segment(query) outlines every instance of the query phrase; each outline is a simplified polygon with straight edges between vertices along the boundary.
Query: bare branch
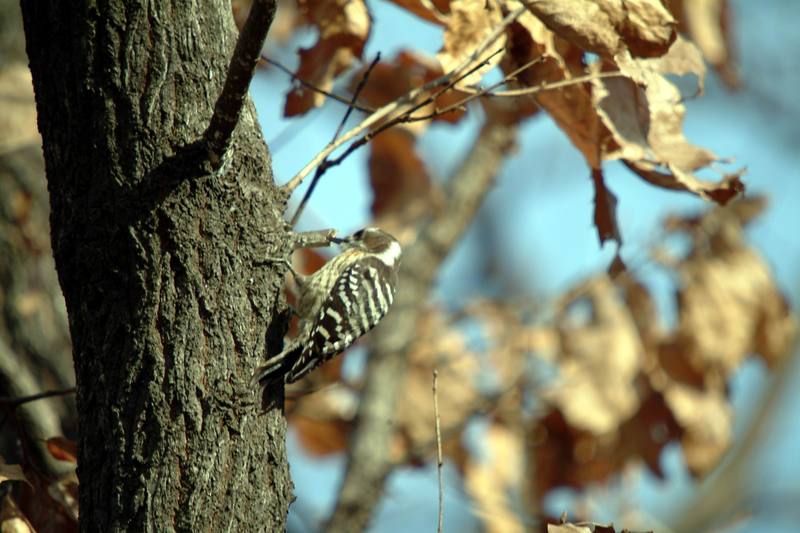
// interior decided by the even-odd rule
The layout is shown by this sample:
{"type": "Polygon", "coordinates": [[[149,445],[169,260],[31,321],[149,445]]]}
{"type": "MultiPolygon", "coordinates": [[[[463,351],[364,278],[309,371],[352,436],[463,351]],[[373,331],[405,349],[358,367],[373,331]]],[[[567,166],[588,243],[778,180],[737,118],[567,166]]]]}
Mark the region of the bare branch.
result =
{"type": "MultiPolygon", "coordinates": [[[[591,81],[595,79],[625,77],[620,71],[595,73],[554,82],[543,82],[535,86],[512,90],[496,91],[494,89],[514,79],[516,75],[527,69],[541,59],[537,58],[528,62],[510,73],[501,80],[485,88],[474,89],[470,95],[444,108],[435,110],[426,115],[404,117],[400,122],[406,123],[429,120],[457,109],[463,108],[468,103],[478,98],[485,97],[518,97],[558,89],[591,81]]],[[[468,92],[469,89],[459,88],[463,92],[468,92]]]]}
{"type": "Polygon", "coordinates": [[[336,230],[330,229],[322,230],[303,232],[292,233],[291,236],[293,243],[293,248],[296,249],[302,248],[323,247],[330,246],[336,234],[336,230]]]}
{"type": "Polygon", "coordinates": [[[542,83],[532,87],[502,91],[494,91],[487,94],[487,96],[496,97],[516,97],[535,94],[541,92],[549,91],[598,79],[626,77],[624,74],[618,71],[612,71],[608,72],[599,72],[553,82],[542,83]]]}
{"type": "Polygon", "coordinates": [[[394,430],[392,421],[400,385],[406,375],[408,342],[414,338],[417,321],[439,268],[452,247],[465,231],[483,200],[516,139],[517,125],[491,120],[486,123],[461,166],[448,182],[444,196],[448,202],[442,209],[425,220],[414,243],[406,247],[400,274],[399,290],[392,310],[372,334],[372,352],[368,360],[367,374],[348,453],[348,464],[336,506],[327,526],[327,531],[338,532],[363,530],[381,496],[383,483],[395,465],[390,457],[391,441],[394,430]]]}
{"type": "Polygon", "coordinates": [[[254,0],[249,15],[241,32],[230,62],[224,86],[218,99],[209,126],[204,135],[204,139],[207,146],[209,161],[214,169],[221,167],[223,157],[229,147],[232,134],[239,120],[243,103],[258,63],[266,36],[274,18],[277,4],[276,0],[254,0]]]}

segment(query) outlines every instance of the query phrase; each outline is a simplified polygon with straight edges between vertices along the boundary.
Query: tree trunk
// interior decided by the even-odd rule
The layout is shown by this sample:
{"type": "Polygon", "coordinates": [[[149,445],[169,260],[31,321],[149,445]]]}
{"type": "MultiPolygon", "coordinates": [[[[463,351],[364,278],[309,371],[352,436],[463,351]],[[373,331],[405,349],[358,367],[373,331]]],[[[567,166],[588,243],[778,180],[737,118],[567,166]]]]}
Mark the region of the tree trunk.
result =
{"type": "Polygon", "coordinates": [[[246,104],[223,170],[212,175],[201,172],[196,145],[210,119],[237,37],[229,2],[195,4],[180,0],[168,2],[35,0],[22,2],[28,54],[32,71],[50,195],[53,252],[68,311],[78,392],[81,530],[88,531],[215,531],[282,530],[292,491],[284,445],[285,423],[279,408],[283,391],[268,391],[271,408],[264,413],[248,382],[253,368],[282,336],[286,321],[274,314],[282,282],[275,269],[258,261],[282,245],[284,232],[281,216],[284,200],[272,180],[269,156],[250,103],[246,104]]]}

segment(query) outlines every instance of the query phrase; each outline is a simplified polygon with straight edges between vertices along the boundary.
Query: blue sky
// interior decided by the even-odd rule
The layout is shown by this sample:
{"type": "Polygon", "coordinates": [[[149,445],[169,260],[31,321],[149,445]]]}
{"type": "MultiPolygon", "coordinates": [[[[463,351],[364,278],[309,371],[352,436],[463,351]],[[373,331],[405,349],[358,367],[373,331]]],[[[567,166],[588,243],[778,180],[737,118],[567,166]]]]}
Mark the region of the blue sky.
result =
{"type": "MultiPolygon", "coordinates": [[[[688,102],[685,129],[689,139],[749,168],[745,179],[749,191],[768,194],[770,209],[750,230],[751,243],[765,255],[779,284],[797,309],[800,284],[800,211],[796,204],[800,197],[800,102],[797,98],[800,76],[798,67],[800,3],[790,0],[757,3],[740,0],[732,2],[736,15],[735,33],[739,46],[744,90],[735,94],[727,92],[712,75],[704,97],[688,102]]],[[[507,258],[500,274],[511,285],[525,290],[533,297],[551,297],[584,277],[607,267],[614,248],[600,249],[592,222],[592,187],[583,158],[549,119],[542,117],[526,124],[518,153],[509,160],[474,225],[446,263],[435,297],[450,303],[481,290],[483,244],[490,235],[498,253],[507,258]]],[[[273,163],[278,181],[286,181],[329,141],[343,113],[343,106],[333,103],[296,121],[280,119],[287,82],[285,75],[272,71],[257,76],[252,91],[268,143],[274,144],[273,163]]],[[[640,261],[665,213],[701,209],[703,202],[686,194],[672,193],[647,185],[616,163],[606,166],[607,183],[618,197],[619,222],[625,241],[621,254],[632,263],[640,261]]],[[[369,219],[370,194],[366,172],[366,151],[359,151],[324,177],[299,225],[303,229],[333,227],[345,232],[364,225],[369,219]]],[[[391,479],[374,531],[434,530],[436,517],[436,476],[432,468],[399,473],[391,479]]],[[[290,456],[298,499],[293,506],[290,529],[310,532],[331,508],[344,459],[310,460],[302,455],[295,440],[290,436],[290,456]]],[[[800,461],[795,460],[800,443],[800,397],[784,398],[754,475],[758,485],[799,489],[800,461]]],[[[378,50],[387,60],[404,47],[435,53],[441,44],[441,30],[410,17],[387,2],[369,2],[374,18],[373,33],[365,55],[371,59],[378,50]]],[[[634,483],[634,501],[656,517],[667,518],[692,497],[692,485],[682,465],[679,449],[672,449],[662,458],[670,479],[660,483],[645,475],[634,483]]],[[[462,158],[480,121],[475,115],[465,125],[434,125],[420,143],[420,151],[434,174],[445,177],[462,158]]],[[[736,428],[740,432],[772,378],[761,364],[751,360],[733,380],[732,395],[738,413],[736,428]]],[[[456,483],[447,485],[447,531],[475,531],[476,523],[456,483]]],[[[795,364],[790,390],[800,388],[800,371],[795,364]]],[[[775,521],[766,531],[789,531],[775,521]]],[[[554,499],[555,506],[566,504],[568,497],[554,499]]],[[[282,57],[291,63],[293,53],[282,57]]],[[[747,531],[759,531],[752,523],[747,531]]]]}

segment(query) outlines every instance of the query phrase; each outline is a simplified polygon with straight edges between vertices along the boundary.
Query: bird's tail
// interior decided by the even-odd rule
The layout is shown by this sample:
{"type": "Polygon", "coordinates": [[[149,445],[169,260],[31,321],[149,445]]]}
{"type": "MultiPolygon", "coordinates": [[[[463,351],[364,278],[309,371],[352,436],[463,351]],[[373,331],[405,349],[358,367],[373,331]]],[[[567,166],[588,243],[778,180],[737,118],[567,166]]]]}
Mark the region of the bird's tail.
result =
{"type": "Polygon", "coordinates": [[[277,381],[285,381],[284,376],[292,367],[300,356],[302,349],[301,343],[292,341],[283,351],[267,360],[265,364],[256,369],[251,380],[252,386],[259,385],[263,388],[277,381]]]}

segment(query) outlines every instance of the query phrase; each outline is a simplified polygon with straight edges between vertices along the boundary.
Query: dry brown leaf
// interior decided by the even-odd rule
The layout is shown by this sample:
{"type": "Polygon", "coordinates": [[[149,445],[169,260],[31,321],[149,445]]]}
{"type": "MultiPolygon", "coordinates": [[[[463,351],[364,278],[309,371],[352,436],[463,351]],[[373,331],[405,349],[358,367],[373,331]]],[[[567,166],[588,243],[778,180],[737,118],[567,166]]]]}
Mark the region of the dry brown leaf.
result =
{"type": "Polygon", "coordinates": [[[676,267],[682,281],[678,294],[679,322],[671,353],[682,352],[693,368],[706,375],[715,373],[726,380],[748,354],[758,353],[771,365],[786,355],[797,333],[797,323],[783,296],[774,284],[770,270],[760,255],[746,244],[742,224],[753,215],[747,209],[748,203],[740,203],[742,209],[717,209],[696,220],[670,221],[673,226],[690,229],[694,242],[692,253],[676,267]]]}
{"type": "MultiPolygon", "coordinates": [[[[434,369],[438,369],[438,397],[441,428],[445,445],[460,433],[469,418],[491,406],[494,418],[515,427],[519,424],[522,400],[522,394],[516,394],[525,368],[523,357],[529,349],[523,342],[528,333],[508,306],[489,301],[476,301],[462,311],[461,321],[455,322],[439,309],[429,310],[419,321],[415,339],[409,350],[410,367],[406,377],[406,387],[396,414],[401,440],[397,447],[400,456],[407,453],[407,448],[431,451],[434,438],[432,390],[432,374],[434,369]],[[480,353],[473,351],[469,346],[479,340],[482,347],[480,353]],[[467,341],[465,331],[469,332],[470,345],[467,341]]],[[[456,453],[452,460],[462,462],[457,445],[450,451],[456,453]]]]}
{"type": "Polygon", "coordinates": [[[279,0],[275,16],[268,33],[268,40],[272,42],[285,43],[292,37],[300,22],[297,4],[294,0],[279,0]]]}
{"type": "Polygon", "coordinates": [[[336,453],[344,452],[347,448],[348,438],[351,428],[351,423],[336,419],[322,420],[298,415],[291,417],[290,424],[297,434],[302,448],[308,455],[320,457],[336,453]]]}
{"type": "MultiPolygon", "coordinates": [[[[278,0],[276,13],[267,36],[268,42],[286,43],[297,28],[301,21],[295,0],[278,0]]],[[[249,15],[252,4],[252,0],[232,0],[231,2],[234,19],[237,28],[241,31],[249,15]]]]}
{"type": "MultiPolygon", "coordinates": [[[[700,366],[691,356],[691,351],[686,348],[687,341],[675,335],[663,340],[656,350],[658,366],[651,369],[649,376],[654,387],[663,390],[668,379],[700,389],[704,387],[706,382],[708,369],[700,366]]],[[[719,372],[713,378],[719,380],[719,372]]]]}
{"type": "MultiPolygon", "coordinates": [[[[555,35],[543,24],[541,20],[534,16],[530,11],[526,11],[519,16],[513,24],[520,24],[525,31],[516,37],[523,38],[522,42],[510,41],[507,53],[511,53],[515,55],[529,56],[531,54],[525,49],[532,45],[526,43],[525,41],[529,41],[539,47],[538,55],[546,55],[560,60],[561,53],[557,48],[557,41],[567,44],[566,42],[555,35]],[[513,50],[520,45],[523,50],[513,50]],[[528,34],[524,38],[522,34],[528,34]]],[[[508,3],[508,8],[512,10],[522,6],[522,2],[516,2],[512,1],[508,3]]],[[[525,71],[520,75],[527,76],[529,72],[525,71]]]]}
{"type": "Polygon", "coordinates": [[[591,317],[587,323],[575,323],[567,313],[558,318],[561,335],[561,356],[559,360],[559,384],[545,397],[560,409],[571,426],[600,435],[607,435],[616,431],[621,424],[635,413],[639,406],[639,398],[633,383],[642,366],[643,348],[634,322],[611,281],[606,276],[595,278],[586,285],[587,296],[569,305],[576,306],[583,304],[590,306],[591,317]]]}
{"type": "Polygon", "coordinates": [[[525,494],[530,506],[536,505],[547,492],[553,488],[561,486],[580,488],[592,481],[604,480],[613,472],[617,465],[613,463],[602,453],[598,453],[599,440],[587,432],[576,429],[568,424],[561,412],[552,410],[529,427],[525,441],[527,446],[526,455],[529,460],[525,494]]]}
{"type": "Polygon", "coordinates": [[[663,479],[664,474],[661,468],[661,452],[668,443],[679,439],[684,435],[684,430],[667,404],[664,395],[648,387],[642,394],[644,398],[641,402],[641,407],[634,417],[623,425],[620,431],[619,447],[613,451],[620,468],[630,459],[637,458],[644,462],[650,470],[658,477],[663,479]]]}
{"type": "Polygon", "coordinates": [[[555,328],[548,325],[535,325],[526,328],[516,337],[516,346],[524,353],[533,353],[538,358],[547,362],[552,363],[560,356],[559,351],[561,343],[560,334],[555,328]]]}
{"type": "MultiPolygon", "coordinates": [[[[689,144],[682,131],[685,108],[682,103],[682,95],[676,86],[666,79],[665,74],[683,75],[690,74],[697,76],[700,91],[702,89],[705,73],[705,67],[699,52],[694,45],[683,39],[677,39],[667,55],[654,59],[634,59],[626,55],[619,55],[616,62],[621,71],[628,76],[635,86],[645,88],[638,99],[647,105],[648,114],[646,123],[638,123],[639,130],[646,141],[643,146],[636,146],[644,151],[636,156],[625,156],[630,160],[649,160],[666,166],[675,167],[687,172],[701,168],[718,159],[712,152],[689,144]]],[[[630,145],[616,135],[615,138],[624,151],[630,145]]],[[[605,122],[614,134],[617,121],[609,120],[605,122]]],[[[603,80],[596,83],[620,81],[628,81],[624,77],[611,80],[603,80]]],[[[627,120],[638,118],[637,115],[628,115],[627,120]]],[[[627,96],[637,100],[629,91],[627,96]]],[[[597,101],[603,111],[602,101],[597,101]]]]}
{"type": "MultiPolygon", "coordinates": [[[[324,91],[330,92],[333,86],[334,78],[351,66],[356,57],[360,56],[360,52],[363,42],[348,35],[342,35],[318,41],[313,47],[300,50],[300,66],[296,74],[297,77],[324,91]],[[355,48],[358,52],[354,53],[355,48]]],[[[303,114],[310,110],[321,105],[325,99],[325,95],[298,84],[287,95],[284,111],[284,116],[289,117],[303,114]]]]}
{"type": "MultiPolygon", "coordinates": [[[[300,11],[308,21],[319,28],[319,37],[317,43],[310,48],[299,51],[300,64],[296,76],[324,91],[330,90],[336,77],[350,67],[355,60],[361,57],[364,45],[369,34],[371,24],[368,10],[363,0],[307,0],[299,2],[300,11]]],[[[284,110],[284,116],[293,116],[305,113],[309,110],[322,104],[326,96],[298,85],[288,93],[284,110]]]]}
{"type": "Polygon", "coordinates": [[[357,404],[357,397],[352,390],[341,384],[336,383],[317,389],[311,394],[305,394],[300,396],[295,403],[286,406],[287,418],[290,425],[296,432],[302,447],[307,454],[318,456],[323,456],[344,451],[348,441],[357,404]]]}
{"type": "Polygon", "coordinates": [[[554,410],[541,418],[529,428],[526,440],[528,446],[527,455],[531,462],[527,479],[526,496],[531,505],[535,504],[552,488],[564,486],[580,489],[592,482],[604,482],[632,461],[643,461],[657,477],[663,477],[660,465],[660,456],[663,449],[668,443],[680,438],[683,432],[661,394],[656,391],[647,389],[642,391],[643,399],[636,414],[622,424],[616,434],[599,437],[569,425],[561,412],[554,410]]]}
{"type": "Polygon", "coordinates": [[[619,280],[619,285],[625,292],[625,300],[638,331],[646,352],[652,352],[663,335],[663,326],[659,318],[655,301],[648,288],[633,276],[627,276],[619,280]]]}
{"type": "Polygon", "coordinates": [[[252,4],[252,0],[232,0],[231,5],[235,24],[240,32],[243,28],[250,11],[252,4]]]}
{"type": "Polygon", "coordinates": [[[318,27],[320,34],[320,39],[327,39],[337,35],[351,35],[365,39],[368,35],[371,26],[370,17],[366,4],[363,0],[298,0],[298,6],[301,14],[307,22],[318,27]]]}
{"type": "Polygon", "coordinates": [[[615,66],[612,62],[598,63],[585,67],[583,50],[555,36],[532,17],[524,17],[509,27],[510,47],[502,66],[507,73],[539,57],[541,61],[517,76],[518,83],[529,87],[562,81],[591,72],[621,70],[621,76],[594,79],[591,83],[578,84],[538,93],[534,98],[551,116],[581,152],[591,169],[599,169],[603,160],[622,159],[643,178],[657,186],[678,190],[686,190],[723,205],[745,189],[737,174],[725,176],[717,182],[708,182],[697,177],[694,172],[709,165],[717,159],[716,154],[688,142],[683,135],[683,118],[685,111],[680,93],[665,75],[696,75],[700,92],[706,70],[699,51],[687,41],[678,37],[660,58],[637,59],[624,50],[614,56],[615,66]]]}
{"type": "Polygon", "coordinates": [[[724,391],[703,391],[673,382],[665,391],[665,398],[677,421],[685,431],[681,442],[688,469],[695,475],[704,476],[714,469],[730,447],[732,439],[733,412],[724,391]]]}
{"type": "Polygon", "coordinates": [[[594,202],[594,223],[597,230],[601,247],[608,240],[613,240],[622,246],[622,237],[618,226],[616,214],[617,198],[606,186],[602,170],[598,168],[592,168],[591,173],[595,191],[594,202]]]}
{"type": "Polygon", "coordinates": [[[581,48],[607,58],[626,50],[636,57],[652,57],[664,54],[675,38],[675,21],[659,0],[534,0],[525,4],[554,33],[581,48]]]}
{"type": "Polygon", "coordinates": [[[666,74],[679,75],[694,74],[698,80],[698,90],[702,90],[705,68],[698,50],[686,40],[678,38],[665,56],[653,59],[635,59],[626,53],[618,54],[615,59],[620,70],[626,77],[593,80],[593,101],[605,127],[612,133],[614,144],[605,145],[603,156],[607,159],[622,159],[643,178],[661,187],[689,191],[724,205],[745,188],[737,175],[724,176],[719,182],[704,181],[695,175],[695,171],[708,166],[718,158],[713,152],[689,143],[683,133],[683,120],[685,109],[679,89],[666,78],[666,74]]]}
{"type": "Polygon", "coordinates": [[[394,3],[426,21],[442,25],[446,24],[447,18],[446,16],[449,12],[450,0],[390,0],[394,3]]]}
{"type": "Polygon", "coordinates": [[[679,271],[684,282],[683,288],[679,294],[679,338],[683,340],[683,347],[690,353],[696,367],[703,369],[715,368],[721,371],[723,376],[728,377],[749,354],[760,318],[760,310],[765,303],[771,307],[770,301],[779,297],[774,287],[769,271],[761,258],[750,249],[731,250],[723,256],[691,259],[682,265],[679,271]]]}
{"type": "MultiPolygon", "coordinates": [[[[520,85],[531,87],[558,82],[584,74],[583,50],[555,36],[536,19],[525,13],[517,22],[511,24],[508,31],[510,46],[502,62],[503,71],[507,74],[534,60],[540,60],[516,76],[520,85]]],[[[567,86],[556,90],[539,92],[533,99],[544,108],[582,154],[592,168],[599,168],[602,153],[600,148],[609,134],[602,125],[594,108],[588,83],[567,86]]]]}
{"type": "MultiPolygon", "coordinates": [[[[375,65],[359,96],[360,101],[374,107],[381,107],[395,100],[413,89],[441,76],[442,72],[439,64],[432,58],[416,51],[402,50],[393,58],[387,61],[382,61],[375,65]]],[[[352,76],[351,87],[355,86],[362,79],[366,69],[361,69],[352,76]]]]}
{"type": "Polygon", "coordinates": [[[60,436],[48,438],[46,444],[49,452],[55,459],[70,462],[77,464],[77,443],[74,441],[65,437],[60,436]]]}
{"type": "Polygon", "coordinates": [[[722,78],[729,87],[738,89],[740,82],[735,57],[732,31],[731,10],[726,0],[672,0],[669,4],[670,9],[679,21],[679,30],[685,34],[698,46],[706,60],[719,72],[722,78]]]}
{"type": "Polygon", "coordinates": [[[389,231],[411,224],[431,208],[433,190],[430,177],[424,162],[416,153],[416,137],[401,127],[385,131],[370,142],[370,153],[368,165],[373,198],[371,209],[374,216],[381,219],[380,225],[389,231]]]}
{"type": "MultiPolygon", "coordinates": [[[[472,0],[452,0],[450,4],[450,12],[445,30],[443,48],[437,55],[443,71],[447,73],[452,71],[472,54],[481,43],[501,21],[503,17],[501,10],[494,2],[484,2],[472,0]]],[[[505,47],[505,37],[502,36],[473,63],[468,66],[465,71],[481,63],[487,63],[460,81],[457,86],[472,85],[478,84],[484,75],[500,62],[502,55],[494,53],[505,47]]]]}
{"type": "Polygon", "coordinates": [[[668,219],[665,224],[666,231],[688,233],[693,239],[692,249],[682,261],[664,260],[679,274],[678,305],[679,320],[676,330],[665,337],[658,349],[659,367],[650,369],[648,376],[653,387],[662,391],[671,410],[684,432],[682,444],[688,467],[695,475],[704,476],[716,466],[731,444],[732,411],[726,391],[728,379],[747,356],[757,352],[770,363],[775,363],[788,353],[797,331],[797,324],[783,297],[775,286],[768,268],[760,256],[746,244],[743,226],[758,215],[765,205],[763,198],[742,199],[726,208],[717,208],[701,216],[668,219]]]}
{"type": "Polygon", "coordinates": [[[518,514],[513,510],[511,492],[519,487],[524,469],[524,461],[522,441],[521,437],[509,428],[494,423],[487,430],[482,442],[483,450],[479,457],[470,457],[465,466],[463,475],[465,488],[475,504],[477,514],[483,521],[483,530],[490,533],[494,532],[501,533],[524,532],[525,528],[518,514]]]}
{"type": "Polygon", "coordinates": [[[798,327],[763,260],[747,246],[742,226],[757,217],[765,205],[762,198],[747,198],[714,209],[701,216],[672,218],[665,223],[666,231],[688,233],[694,241],[688,257],[664,263],[679,274],[679,324],[672,332],[661,325],[649,290],[629,275],[619,278],[619,289],[607,278],[599,278],[566,294],[555,318],[560,335],[557,339],[547,327],[522,327],[517,343],[554,364],[563,383],[543,396],[554,408],[528,428],[526,441],[531,462],[527,491],[532,506],[549,490],[558,486],[584,488],[589,482],[603,482],[633,461],[642,461],[661,478],[660,455],[669,442],[680,441],[690,470],[696,475],[708,474],[718,463],[731,444],[732,410],[726,392],[728,378],[748,354],[756,353],[773,363],[788,353],[798,327]]]}
{"type": "Polygon", "coordinates": [[[645,359],[644,349],[637,326],[626,303],[608,277],[599,277],[573,290],[567,297],[564,309],[555,317],[561,341],[553,346],[552,335],[538,335],[537,352],[548,348],[558,353],[548,358],[558,368],[559,382],[557,387],[542,394],[555,408],[529,430],[529,456],[535,459],[528,493],[533,503],[550,489],[559,486],[583,487],[590,482],[604,481],[634,459],[643,460],[656,474],[660,474],[659,456],[664,445],[680,436],[681,431],[660,395],[650,390],[641,378],[645,359]]]}

